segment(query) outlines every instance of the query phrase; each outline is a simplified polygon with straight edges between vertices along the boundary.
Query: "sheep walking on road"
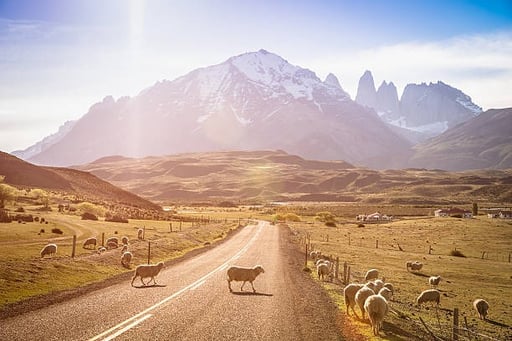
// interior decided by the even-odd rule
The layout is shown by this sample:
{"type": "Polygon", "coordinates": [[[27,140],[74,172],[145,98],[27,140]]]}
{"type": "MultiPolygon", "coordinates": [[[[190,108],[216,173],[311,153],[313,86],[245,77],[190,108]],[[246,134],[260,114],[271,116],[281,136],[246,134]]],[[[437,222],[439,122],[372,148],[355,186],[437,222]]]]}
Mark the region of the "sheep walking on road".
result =
{"type": "Polygon", "coordinates": [[[131,284],[133,287],[133,283],[136,278],[139,277],[141,281],[144,286],[148,285],[153,281],[155,286],[157,284],[155,278],[161,270],[163,268],[164,264],[163,262],[160,262],[156,264],[146,264],[138,265],[135,270],[135,273],[132,279],[131,284]],[[151,278],[149,282],[147,284],[142,280],[145,278],[151,278]]]}
{"type": "Polygon", "coordinates": [[[259,274],[264,273],[263,266],[258,265],[252,268],[232,266],[227,270],[228,282],[228,286],[231,293],[233,291],[231,287],[231,281],[241,281],[243,282],[240,290],[243,291],[243,287],[246,282],[250,282],[254,293],[256,291],[253,286],[253,282],[259,274]]]}
{"type": "Polygon", "coordinates": [[[330,274],[330,269],[329,264],[323,262],[317,265],[317,274],[319,279],[325,281],[325,278],[329,276],[330,274]]]}
{"type": "Polygon", "coordinates": [[[364,305],[367,298],[372,295],[375,295],[375,292],[369,287],[365,285],[360,289],[356,292],[355,300],[357,304],[361,311],[363,321],[365,318],[365,312],[364,305]]]}
{"type": "Polygon", "coordinates": [[[133,255],[131,252],[127,251],[123,253],[121,257],[121,265],[127,268],[131,267],[130,266],[131,261],[133,257],[133,255]]]}
{"type": "Polygon", "coordinates": [[[371,269],[367,271],[365,275],[365,280],[367,281],[377,279],[379,275],[379,273],[377,269],[371,269]]]}
{"type": "Polygon", "coordinates": [[[478,314],[480,319],[485,320],[486,318],[489,307],[489,303],[486,300],[482,299],[476,299],[473,303],[473,305],[476,310],[478,314]]]}
{"type": "Polygon", "coordinates": [[[349,308],[351,308],[355,316],[359,318],[359,317],[354,308],[356,304],[355,296],[359,289],[360,289],[365,285],[356,283],[354,283],[347,285],[344,289],[344,297],[346,308],[347,315],[351,315],[349,313],[349,308]]]}
{"type": "Polygon", "coordinates": [[[379,332],[382,327],[383,321],[389,310],[388,303],[384,297],[379,294],[375,295],[370,295],[365,301],[364,305],[364,309],[368,315],[372,328],[373,332],[375,336],[379,335],[379,332]]]}
{"type": "Polygon", "coordinates": [[[42,259],[45,255],[49,255],[51,256],[56,254],[57,250],[57,245],[55,244],[47,244],[47,245],[43,247],[43,248],[40,252],[41,257],[42,259]]]}

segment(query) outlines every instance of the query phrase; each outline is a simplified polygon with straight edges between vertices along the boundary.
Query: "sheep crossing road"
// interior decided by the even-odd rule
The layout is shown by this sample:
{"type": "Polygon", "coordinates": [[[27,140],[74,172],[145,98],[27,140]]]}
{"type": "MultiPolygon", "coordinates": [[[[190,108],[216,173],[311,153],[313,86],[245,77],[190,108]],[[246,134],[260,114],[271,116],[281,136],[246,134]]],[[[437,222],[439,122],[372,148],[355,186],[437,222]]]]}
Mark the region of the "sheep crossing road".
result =
{"type": "Polygon", "coordinates": [[[334,308],[326,302],[326,295],[302,271],[301,260],[288,250],[287,228],[269,225],[266,221],[245,227],[228,241],[195,257],[162,269],[157,278],[158,285],[138,288],[132,287],[128,281],[82,295],[68,301],[6,319],[0,321],[0,340],[112,340],[248,340],[341,340],[336,325],[334,308]],[[255,279],[255,294],[251,289],[239,292],[239,286],[235,286],[231,294],[228,288],[226,271],[230,265],[251,266],[261,264],[266,270],[255,279]]]}

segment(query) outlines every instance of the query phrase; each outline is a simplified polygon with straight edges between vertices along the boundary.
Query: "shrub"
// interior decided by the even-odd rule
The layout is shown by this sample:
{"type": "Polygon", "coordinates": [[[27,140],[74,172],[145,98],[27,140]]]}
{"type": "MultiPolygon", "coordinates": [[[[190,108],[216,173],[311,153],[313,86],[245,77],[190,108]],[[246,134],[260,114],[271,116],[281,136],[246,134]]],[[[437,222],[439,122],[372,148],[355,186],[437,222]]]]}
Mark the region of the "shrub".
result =
{"type": "Polygon", "coordinates": [[[40,233],[45,233],[45,229],[40,229],[40,233]]]}
{"type": "Polygon", "coordinates": [[[325,225],[329,227],[336,227],[336,223],[333,221],[327,221],[329,222],[325,222],[325,225]]]}
{"type": "Polygon", "coordinates": [[[12,219],[6,211],[2,209],[0,209],[0,223],[8,223],[12,222],[12,219]]]}
{"type": "Polygon", "coordinates": [[[357,227],[363,228],[364,226],[365,228],[365,225],[361,223],[359,223],[357,227]]]}
{"type": "Polygon", "coordinates": [[[448,255],[458,257],[462,257],[466,258],[466,256],[460,251],[456,249],[449,252],[451,253],[448,255]]]}
{"type": "Polygon", "coordinates": [[[52,233],[59,234],[63,234],[63,231],[58,228],[53,228],[52,231],[52,233]]]}
{"type": "Polygon", "coordinates": [[[107,214],[105,218],[105,221],[108,222],[126,223],[130,222],[128,220],[128,219],[119,215],[113,215],[107,214]]]}
{"type": "Polygon", "coordinates": [[[285,221],[298,222],[302,221],[301,220],[301,219],[297,214],[293,213],[286,213],[284,217],[285,221]]]}
{"type": "Polygon", "coordinates": [[[23,207],[18,207],[15,211],[15,212],[24,213],[25,211],[23,207]]]}
{"type": "Polygon", "coordinates": [[[98,220],[97,216],[91,213],[86,212],[82,214],[81,217],[82,220],[92,220],[96,221],[98,220]]]}
{"type": "Polygon", "coordinates": [[[34,221],[34,217],[30,214],[17,214],[16,216],[15,214],[14,220],[22,221],[27,222],[32,222],[34,221]]]}

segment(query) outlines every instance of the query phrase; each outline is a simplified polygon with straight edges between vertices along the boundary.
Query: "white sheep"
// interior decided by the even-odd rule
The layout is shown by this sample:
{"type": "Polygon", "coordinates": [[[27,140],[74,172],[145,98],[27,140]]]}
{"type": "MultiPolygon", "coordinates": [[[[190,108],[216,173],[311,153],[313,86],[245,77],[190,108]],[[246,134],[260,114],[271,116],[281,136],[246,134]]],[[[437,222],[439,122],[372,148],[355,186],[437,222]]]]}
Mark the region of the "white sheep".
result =
{"type": "Polygon", "coordinates": [[[127,236],[123,236],[121,239],[121,241],[123,245],[127,245],[129,241],[129,240],[127,236]]]}
{"type": "Polygon", "coordinates": [[[429,283],[432,287],[437,286],[438,286],[441,280],[441,276],[433,276],[429,277],[429,283]]]}
{"type": "Polygon", "coordinates": [[[406,267],[409,272],[409,268],[412,271],[418,271],[422,269],[423,264],[421,262],[415,261],[410,261],[406,262],[406,267]]]}
{"type": "Polygon", "coordinates": [[[140,228],[139,228],[137,232],[137,237],[139,240],[143,240],[144,236],[144,230],[140,228]]]}
{"type": "Polygon", "coordinates": [[[489,307],[489,303],[486,300],[482,299],[476,299],[475,301],[474,299],[473,305],[476,310],[478,314],[480,319],[485,320],[488,312],[489,307]]]}
{"type": "Polygon", "coordinates": [[[367,271],[365,275],[365,280],[367,281],[375,279],[377,279],[379,275],[379,273],[377,269],[371,269],[367,271]]]}
{"type": "Polygon", "coordinates": [[[354,309],[354,307],[356,303],[355,298],[357,291],[363,287],[365,285],[356,283],[353,283],[348,285],[344,288],[344,297],[347,313],[348,316],[349,314],[349,307],[351,308],[353,312],[356,317],[359,317],[354,309]]]}
{"type": "Polygon", "coordinates": [[[384,286],[384,282],[382,280],[378,279],[377,279],[372,282],[375,284],[375,288],[373,289],[376,293],[380,291],[384,286]]]}
{"type": "Polygon", "coordinates": [[[106,248],[102,246],[103,247],[99,247],[98,249],[98,253],[101,254],[104,252],[108,251],[107,250],[106,248]]]}
{"type": "Polygon", "coordinates": [[[126,253],[124,252],[128,251],[128,245],[125,244],[125,246],[124,244],[121,250],[121,254],[126,253]]]}
{"type": "Polygon", "coordinates": [[[378,295],[380,295],[384,297],[387,301],[390,301],[392,299],[393,293],[389,288],[384,287],[379,290],[378,295]]]}
{"type": "Polygon", "coordinates": [[[253,292],[256,292],[253,285],[253,281],[255,280],[258,275],[265,272],[262,266],[258,265],[252,268],[232,266],[227,270],[228,282],[228,286],[231,293],[233,291],[230,285],[231,281],[243,281],[240,291],[243,291],[243,287],[246,282],[250,282],[251,286],[252,286],[253,292]]]}
{"type": "Polygon", "coordinates": [[[311,251],[310,254],[310,258],[314,261],[316,261],[321,254],[321,252],[319,251],[311,251]]]}
{"type": "Polygon", "coordinates": [[[118,244],[113,241],[109,241],[106,245],[107,245],[107,249],[110,249],[108,250],[118,248],[118,244]]]}
{"type": "Polygon", "coordinates": [[[105,243],[108,245],[108,243],[112,242],[116,244],[119,244],[118,238],[116,237],[111,237],[107,239],[105,243]]]}
{"type": "Polygon", "coordinates": [[[165,264],[162,262],[160,262],[156,264],[142,264],[137,266],[135,270],[135,273],[132,279],[131,284],[133,287],[133,283],[136,278],[139,277],[141,281],[144,286],[149,285],[150,282],[153,281],[155,285],[157,284],[155,278],[159,273],[165,264]],[[147,284],[142,280],[145,278],[151,278],[149,282],[147,284]]]}
{"type": "Polygon", "coordinates": [[[121,257],[121,265],[128,268],[133,257],[133,255],[131,252],[127,251],[123,253],[121,257]]]}
{"type": "Polygon", "coordinates": [[[93,250],[95,248],[97,243],[97,239],[95,237],[91,237],[91,238],[86,239],[83,244],[83,247],[84,249],[91,245],[93,246],[93,250]]]}
{"type": "Polygon", "coordinates": [[[388,288],[394,295],[395,289],[394,291],[394,287],[392,283],[385,283],[383,287],[386,288],[388,288]]]}
{"type": "Polygon", "coordinates": [[[325,280],[325,277],[330,275],[330,269],[329,264],[325,263],[321,263],[317,265],[317,270],[318,278],[321,280],[325,280]]]}
{"type": "Polygon", "coordinates": [[[360,289],[356,292],[355,300],[362,313],[362,319],[366,318],[365,317],[364,303],[368,297],[375,294],[374,290],[365,285],[360,289]]]}
{"type": "Polygon", "coordinates": [[[43,247],[43,248],[40,252],[41,258],[42,258],[46,255],[55,255],[57,251],[57,245],[55,244],[47,244],[47,245],[43,247]]]}
{"type": "Polygon", "coordinates": [[[379,335],[379,332],[382,327],[382,325],[384,318],[387,314],[389,310],[388,302],[384,297],[379,294],[375,295],[370,295],[365,301],[364,305],[364,309],[368,315],[372,328],[373,332],[375,336],[379,335]]]}
{"type": "Polygon", "coordinates": [[[436,305],[440,305],[440,293],[438,290],[434,289],[424,290],[416,299],[416,304],[420,307],[422,303],[431,302],[436,303],[436,305]]]}

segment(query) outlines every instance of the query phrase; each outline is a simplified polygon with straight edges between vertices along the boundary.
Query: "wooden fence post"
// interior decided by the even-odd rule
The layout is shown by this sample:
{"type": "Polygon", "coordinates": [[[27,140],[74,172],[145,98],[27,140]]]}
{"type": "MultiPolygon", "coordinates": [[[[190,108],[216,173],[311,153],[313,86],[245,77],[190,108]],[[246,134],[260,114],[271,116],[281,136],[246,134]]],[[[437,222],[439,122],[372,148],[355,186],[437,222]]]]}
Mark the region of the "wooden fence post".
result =
{"type": "Polygon", "coordinates": [[[150,264],[151,248],[151,243],[152,242],[148,241],[148,254],[147,263],[150,264]]]}
{"type": "Polygon", "coordinates": [[[376,249],[378,249],[378,243],[379,245],[378,239],[376,239],[376,249]]]}
{"type": "Polygon", "coordinates": [[[76,242],[77,236],[75,235],[73,235],[73,242],[72,249],[72,253],[71,257],[74,258],[75,256],[76,246],[76,242]]]}
{"type": "Polygon", "coordinates": [[[170,232],[172,233],[172,222],[170,222],[169,225],[170,232]]]}
{"type": "Polygon", "coordinates": [[[305,263],[304,267],[306,268],[307,267],[308,255],[308,245],[306,242],[305,247],[305,263]]]}
{"type": "Polygon", "coordinates": [[[343,274],[343,283],[346,284],[347,284],[347,271],[348,271],[347,267],[347,263],[345,260],[343,267],[344,265],[343,274]]]}
{"type": "Polygon", "coordinates": [[[335,274],[335,278],[338,279],[339,277],[339,257],[336,257],[336,261],[335,274]]]}
{"type": "Polygon", "coordinates": [[[101,246],[104,246],[104,240],[105,234],[106,233],[102,232],[102,237],[101,246]]]}
{"type": "Polygon", "coordinates": [[[452,340],[457,341],[458,339],[458,334],[459,316],[459,310],[458,308],[454,308],[453,313],[453,319],[452,336],[452,340]]]}

